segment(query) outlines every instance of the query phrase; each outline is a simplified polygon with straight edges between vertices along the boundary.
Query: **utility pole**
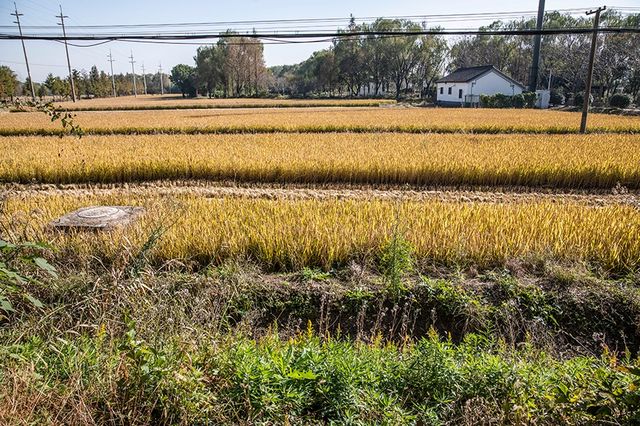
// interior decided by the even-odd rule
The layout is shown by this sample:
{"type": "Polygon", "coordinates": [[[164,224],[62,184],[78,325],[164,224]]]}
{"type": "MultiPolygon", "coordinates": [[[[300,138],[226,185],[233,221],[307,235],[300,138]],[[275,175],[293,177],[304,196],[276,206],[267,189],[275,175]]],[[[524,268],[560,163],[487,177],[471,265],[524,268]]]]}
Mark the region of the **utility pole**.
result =
{"type": "MultiPolygon", "coordinates": [[[[537,88],[539,69],[540,57],[541,35],[538,34],[534,36],[533,57],[533,60],[529,77],[529,91],[535,92],[537,88]]],[[[538,31],[542,30],[543,25],[545,4],[545,0],[539,0],[538,15],[537,14],[536,29],[538,31]]]]}
{"type": "Polygon", "coordinates": [[[160,83],[161,95],[164,95],[163,80],[163,72],[161,62],[159,63],[159,67],[160,83]]]}
{"type": "Polygon", "coordinates": [[[14,21],[18,26],[25,60],[27,72],[30,84],[30,88],[32,97],[32,101],[36,102],[35,101],[36,96],[35,93],[33,79],[32,81],[28,60],[24,41],[19,17],[24,15],[18,12],[17,7],[15,1],[14,3],[15,13],[9,14],[16,17],[16,21],[14,21]]]}
{"type": "Polygon", "coordinates": [[[145,70],[144,63],[143,61],[142,66],[143,80],[144,94],[147,95],[147,88],[146,81],[145,70]]]}
{"type": "Polygon", "coordinates": [[[68,67],[70,84],[71,88],[72,101],[76,103],[75,87],[71,68],[69,56],[68,46],[66,38],[66,32],[64,22],[64,18],[69,18],[63,14],[61,4],[60,6],[60,14],[55,17],[60,18],[61,22],[57,24],[62,26],[65,47],[68,67]]]}
{"type": "Polygon", "coordinates": [[[584,100],[583,107],[580,130],[580,133],[585,133],[586,131],[587,120],[592,84],[593,71],[594,65],[599,23],[600,19],[600,13],[606,9],[606,5],[597,9],[586,12],[587,17],[589,15],[595,14],[593,31],[591,45],[586,85],[584,95],[584,100]]]}
{"type": "Polygon", "coordinates": [[[132,68],[133,87],[134,89],[134,96],[137,97],[136,78],[134,66],[135,63],[133,55],[133,52],[131,51],[130,61],[132,68]]]}
{"type": "Polygon", "coordinates": [[[113,97],[117,97],[116,91],[115,80],[113,69],[113,65],[114,59],[113,61],[111,50],[109,52],[108,59],[109,57],[108,61],[110,62],[111,76],[112,83],[113,97]]]}

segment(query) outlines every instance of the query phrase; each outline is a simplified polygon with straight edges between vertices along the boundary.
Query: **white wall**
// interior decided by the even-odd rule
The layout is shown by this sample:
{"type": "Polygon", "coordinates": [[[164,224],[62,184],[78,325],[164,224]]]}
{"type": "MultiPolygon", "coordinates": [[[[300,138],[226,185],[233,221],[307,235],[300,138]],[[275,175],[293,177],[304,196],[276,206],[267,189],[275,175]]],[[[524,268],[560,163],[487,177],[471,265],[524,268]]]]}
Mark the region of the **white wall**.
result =
{"type": "Polygon", "coordinates": [[[480,95],[493,95],[499,93],[510,96],[522,93],[522,88],[519,86],[514,84],[513,89],[511,86],[512,82],[506,79],[494,71],[492,71],[477,79],[474,87],[473,88],[473,94],[480,95]]]}
{"type": "Polygon", "coordinates": [[[464,103],[465,95],[469,93],[469,83],[462,83],[459,82],[455,83],[437,83],[437,101],[447,102],[464,103]],[[462,98],[459,97],[459,90],[462,89],[462,98]],[[448,88],[452,88],[451,95],[448,94],[448,88]],[[440,94],[441,87],[443,90],[443,94],[440,94]]]}
{"type": "Polygon", "coordinates": [[[504,94],[509,96],[522,93],[522,88],[514,84],[513,89],[511,86],[512,82],[506,79],[494,71],[492,71],[475,80],[473,87],[471,82],[465,83],[437,83],[437,101],[455,103],[463,103],[466,95],[470,94],[477,95],[493,95],[499,93],[504,94]],[[452,87],[452,94],[448,96],[448,88],[452,87]],[[463,90],[461,100],[459,97],[459,89],[463,90]],[[441,86],[443,89],[443,95],[439,94],[441,86]]]}

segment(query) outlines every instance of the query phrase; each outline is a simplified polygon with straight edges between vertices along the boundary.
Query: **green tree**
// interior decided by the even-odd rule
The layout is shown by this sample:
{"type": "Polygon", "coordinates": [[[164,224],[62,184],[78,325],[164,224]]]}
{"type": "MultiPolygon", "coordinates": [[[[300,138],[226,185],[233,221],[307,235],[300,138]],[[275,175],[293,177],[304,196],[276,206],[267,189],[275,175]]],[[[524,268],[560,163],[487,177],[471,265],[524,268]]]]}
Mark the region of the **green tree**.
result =
{"type": "Polygon", "coordinates": [[[170,79],[179,89],[183,97],[189,96],[194,98],[197,94],[195,68],[185,64],[180,64],[173,67],[171,71],[170,79]]]}
{"type": "Polygon", "coordinates": [[[0,66],[0,98],[9,98],[13,99],[16,93],[16,90],[18,86],[18,82],[16,74],[9,67],[5,66],[0,66]]]}

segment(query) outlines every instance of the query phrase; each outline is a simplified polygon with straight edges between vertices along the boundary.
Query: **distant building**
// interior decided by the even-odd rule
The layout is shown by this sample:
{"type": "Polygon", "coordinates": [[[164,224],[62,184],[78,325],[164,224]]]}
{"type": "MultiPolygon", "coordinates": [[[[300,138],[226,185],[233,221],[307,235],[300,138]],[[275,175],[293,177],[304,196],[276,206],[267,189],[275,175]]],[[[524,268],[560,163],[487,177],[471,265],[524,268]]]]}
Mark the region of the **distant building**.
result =
{"type": "Polygon", "coordinates": [[[461,68],[437,81],[437,103],[441,105],[460,106],[467,104],[478,104],[480,95],[493,95],[498,93],[510,96],[521,93],[525,90],[525,86],[514,80],[491,65],[461,68]]]}

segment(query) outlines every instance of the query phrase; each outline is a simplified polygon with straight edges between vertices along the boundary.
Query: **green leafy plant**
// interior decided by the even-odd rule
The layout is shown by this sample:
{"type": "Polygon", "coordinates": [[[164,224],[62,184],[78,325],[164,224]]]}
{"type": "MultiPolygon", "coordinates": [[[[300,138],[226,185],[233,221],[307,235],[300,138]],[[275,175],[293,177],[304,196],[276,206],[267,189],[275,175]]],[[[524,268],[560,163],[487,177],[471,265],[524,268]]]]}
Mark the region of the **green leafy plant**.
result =
{"type": "Polygon", "coordinates": [[[631,103],[631,97],[627,95],[618,93],[611,96],[609,100],[609,104],[610,106],[623,109],[628,107],[631,103]]]}
{"type": "Polygon", "coordinates": [[[56,270],[41,254],[50,247],[45,244],[28,242],[22,243],[11,243],[0,239],[0,320],[5,315],[15,311],[14,300],[20,299],[25,301],[37,308],[43,307],[42,302],[32,295],[25,287],[29,284],[40,284],[34,273],[22,272],[23,270],[42,271],[54,278],[58,278],[56,270]]]}
{"type": "Polygon", "coordinates": [[[397,224],[394,227],[391,239],[382,247],[379,262],[380,271],[385,279],[388,289],[393,293],[400,293],[406,289],[403,282],[405,275],[413,269],[413,255],[414,249],[408,240],[400,233],[397,224]]]}

